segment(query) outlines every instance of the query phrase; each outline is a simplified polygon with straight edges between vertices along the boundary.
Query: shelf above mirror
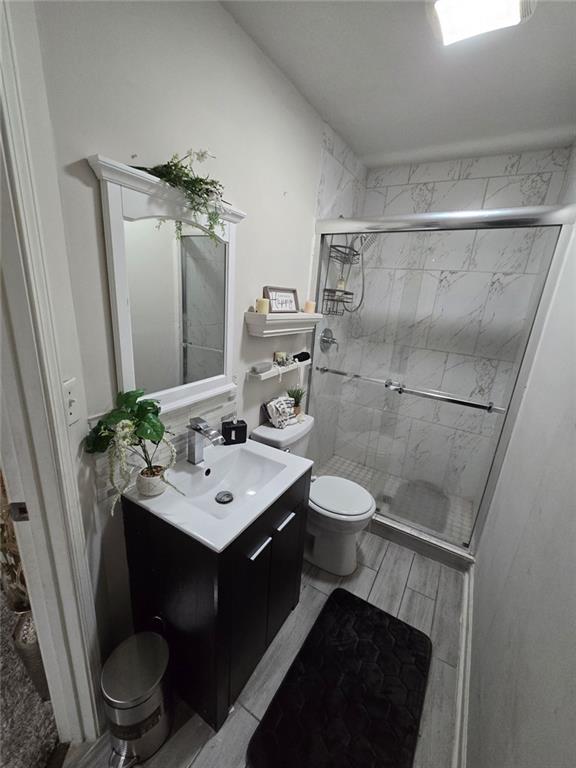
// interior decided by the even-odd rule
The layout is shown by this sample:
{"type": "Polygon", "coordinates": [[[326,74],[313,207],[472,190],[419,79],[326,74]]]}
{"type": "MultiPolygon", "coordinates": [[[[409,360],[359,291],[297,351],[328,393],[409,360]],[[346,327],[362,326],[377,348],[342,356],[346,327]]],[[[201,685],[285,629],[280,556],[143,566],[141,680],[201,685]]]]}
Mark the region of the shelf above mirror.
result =
{"type": "MultiPolygon", "coordinates": [[[[164,201],[169,210],[167,212],[170,218],[177,218],[179,214],[183,220],[190,219],[190,209],[182,192],[147,172],[97,154],[86,158],[97,178],[101,181],[117,184],[125,188],[139,192],[154,198],[158,207],[160,201],[164,201]]],[[[226,203],[222,206],[221,219],[236,224],[241,222],[246,216],[244,212],[226,203]]],[[[162,210],[155,210],[153,216],[162,216],[162,210]]]]}

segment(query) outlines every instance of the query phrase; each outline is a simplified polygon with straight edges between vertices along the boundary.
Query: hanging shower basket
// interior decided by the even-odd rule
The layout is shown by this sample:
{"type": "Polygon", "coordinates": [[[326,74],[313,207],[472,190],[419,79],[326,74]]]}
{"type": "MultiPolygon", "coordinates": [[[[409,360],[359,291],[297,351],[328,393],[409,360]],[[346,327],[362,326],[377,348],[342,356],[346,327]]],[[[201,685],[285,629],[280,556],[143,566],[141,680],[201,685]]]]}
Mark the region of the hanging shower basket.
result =
{"type": "Polygon", "coordinates": [[[323,315],[341,316],[352,307],[354,299],[354,293],[346,289],[352,266],[358,264],[361,258],[361,253],[349,243],[341,244],[335,244],[332,236],[328,251],[328,261],[322,299],[322,311],[323,315]],[[327,287],[331,263],[336,266],[338,277],[338,285],[335,289],[327,287]]]}
{"type": "Polygon", "coordinates": [[[322,312],[324,315],[341,316],[343,315],[347,306],[351,306],[353,301],[354,296],[353,292],[338,289],[324,288],[323,293],[323,301],[322,312]]]}
{"type": "Polygon", "coordinates": [[[360,263],[360,252],[348,245],[331,245],[329,251],[329,259],[338,262],[343,265],[349,266],[360,263]]]}

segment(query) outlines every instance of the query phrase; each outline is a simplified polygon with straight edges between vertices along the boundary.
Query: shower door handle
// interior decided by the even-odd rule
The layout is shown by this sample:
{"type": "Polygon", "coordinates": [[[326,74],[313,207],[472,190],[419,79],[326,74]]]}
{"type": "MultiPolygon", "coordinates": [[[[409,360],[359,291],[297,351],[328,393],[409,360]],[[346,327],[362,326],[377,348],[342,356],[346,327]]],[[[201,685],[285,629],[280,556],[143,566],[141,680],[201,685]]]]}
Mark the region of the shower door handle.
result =
{"type": "Polygon", "coordinates": [[[399,394],[406,394],[447,403],[454,404],[479,410],[483,410],[489,413],[498,413],[505,414],[507,409],[496,406],[491,400],[487,403],[465,399],[452,394],[435,390],[417,389],[413,389],[391,379],[387,379],[383,383],[386,388],[399,394]]]}

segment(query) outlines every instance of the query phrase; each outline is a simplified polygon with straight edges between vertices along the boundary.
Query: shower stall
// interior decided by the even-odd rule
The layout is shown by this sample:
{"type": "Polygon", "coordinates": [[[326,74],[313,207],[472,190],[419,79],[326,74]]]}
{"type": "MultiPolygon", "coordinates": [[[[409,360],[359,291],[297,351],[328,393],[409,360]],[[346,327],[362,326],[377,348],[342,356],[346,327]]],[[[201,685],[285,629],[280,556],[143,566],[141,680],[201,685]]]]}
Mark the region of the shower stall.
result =
{"type": "Polygon", "coordinates": [[[468,549],[480,511],[488,502],[490,483],[497,475],[503,445],[510,430],[520,388],[517,384],[562,224],[573,222],[574,210],[569,207],[540,207],[472,212],[422,214],[375,220],[342,219],[318,222],[317,304],[324,316],[316,332],[310,383],[310,410],[316,421],[312,450],[317,473],[344,476],[368,488],[376,499],[378,521],[446,546],[468,549]]]}

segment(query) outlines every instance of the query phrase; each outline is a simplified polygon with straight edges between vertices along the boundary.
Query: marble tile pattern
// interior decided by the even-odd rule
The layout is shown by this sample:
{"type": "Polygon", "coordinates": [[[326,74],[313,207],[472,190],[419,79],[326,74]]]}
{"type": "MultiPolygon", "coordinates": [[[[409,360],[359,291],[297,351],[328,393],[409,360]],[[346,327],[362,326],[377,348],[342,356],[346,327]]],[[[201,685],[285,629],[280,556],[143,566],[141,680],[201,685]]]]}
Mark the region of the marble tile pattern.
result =
{"type": "Polygon", "coordinates": [[[222,244],[214,244],[208,237],[186,236],[182,238],[183,266],[183,292],[185,299],[183,341],[186,346],[184,360],[184,383],[196,381],[222,374],[224,369],[226,253],[222,244]]]}
{"type": "MultiPolygon", "coordinates": [[[[437,389],[506,406],[517,374],[526,339],[558,233],[556,228],[518,228],[510,230],[487,230],[452,232],[392,233],[379,235],[365,252],[364,302],[358,311],[339,317],[324,317],[319,331],[329,326],[340,344],[326,353],[320,352],[316,333],[315,364],[377,378],[396,378],[410,387],[437,389]]],[[[324,465],[333,455],[400,478],[430,482],[460,501],[464,510],[479,499],[503,418],[464,407],[390,393],[380,385],[324,374],[313,375],[312,414],[316,406],[323,447],[315,458],[324,465]]],[[[369,217],[443,210],[459,210],[557,203],[571,148],[554,149],[396,166],[368,171],[363,216],[369,217]]],[[[353,266],[348,285],[358,299],[362,293],[361,269],[353,266]]],[[[348,182],[336,185],[343,195],[348,182]]],[[[342,179],[349,170],[341,164],[342,179]]]]}
{"type": "Polygon", "coordinates": [[[526,205],[556,204],[571,152],[570,146],[541,150],[444,161],[407,164],[369,170],[366,182],[367,191],[377,190],[385,202],[382,214],[386,215],[443,210],[462,210],[470,208],[512,207],[526,205]]]}
{"type": "MultiPolygon", "coordinates": [[[[323,131],[320,176],[317,193],[316,212],[316,219],[359,216],[365,204],[366,182],[366,169],[353,152],[333,129],[325,123],[323,131]]],[[[325,463],[333,455],[338,434],[338,425],[333,415],[340,399],[340,385],[335,380],[313,376],[310,383],[309,402],[314,404],[315,428],[311,436],[309,447],[309,456],[319,465],[325,463]]],[[[339,348],[333,346],[324,364],[334,368],[357,364],[349,355],[345,361],[339,354],[339,348]]],[[[321,264],[320,287],[324,285],[326,264],[324,259],[321,264]]],[[[316,360],[319,354],[319,333],[316,333],[316,360]]],[[[333,321],[331,327],[337,332],[339,323],[333,321]]]]}
{"type": "Polygon", "coordinates": [[[321,165],[316,208],[316,218],[320,219],[357,216],[361,212],[365,195],[366,169],[348,145],[342,140],[338,134],[325,124],[323,132],[323,138],[321,154],[321,165]]]}
{"type": "MultiPolygon", "coordinates": [[[[379,457],[378,467],[374,468],[334,455],[325,463],[314,469],[318,476],[333,475],[351,480],[370,490],[376,501],[378,513],[394,518],[460,547],[469,541],[474,521],[473,504],[460,496],[446,492],[447,506],[444,525],[439,527],[427,517],[426,504],[418,503],[418,508],[410,509],[404,507],[396,513],[391,501],[405,482],[404,478],[383,470],[381,466],[388,466],[386,460],[379,457]]],[[[374,569],[384,553],[380,550],[372,550],[361,537],[359,547],[358,560],[362,564],[374,569]]],[[[471,462],[465,469],[466,473],[474,472],[477,465],[471,462]]],[[[460,487],[456,486],[457,492],[462,492],[460,487]]]]}

